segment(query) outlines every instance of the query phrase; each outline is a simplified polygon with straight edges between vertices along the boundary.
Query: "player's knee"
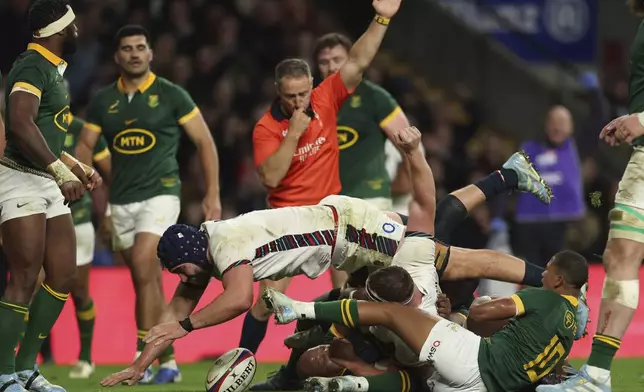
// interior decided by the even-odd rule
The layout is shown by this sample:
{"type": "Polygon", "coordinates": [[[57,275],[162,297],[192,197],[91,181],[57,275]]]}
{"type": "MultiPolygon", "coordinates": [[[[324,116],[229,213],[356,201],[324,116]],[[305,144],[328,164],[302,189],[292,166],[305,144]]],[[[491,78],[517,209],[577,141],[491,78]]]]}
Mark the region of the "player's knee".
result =
{"type": "Polygon", "coordinates": [[[620,239],[612,239],[608,242],[603,259],[603,264],[605,269],[608,274],[622,276],[626,274],[637,278],[642,258],[644,258],[644,244],[632,241],[620,239]]]}
{"type": "Polygon", "coordinates": [[[14,292],[15,292],[22,298],[31,298],[38,284],[39,269],[15,268],[10,271],[10,277],[9,284],[14,292]]]}
{"type": "Polygon", "coordinates": [[[606,276],[604,283],[602,294],[602,299],[604,300],[613,301],[623,306],[633,309],[637,309],[639,300],[639,279],[625,280],[619,280],[606,276]]]}
{"type": "Polygon", "coordinates": [[[135,288],[142,287],[159,284],[161,282],[160,277],[160,269],[159,265],[153,266],[141,259],[133,258],[130,267],[130,271],[133,283],[135,288]]]}
{"type": "Polygon", "coordinates": [[[297,365],[297,373],[301,378],[314,377],[330,377],[342,375],[343,368],[332,361],[329,354],[329,345],[320,345],[306,351],[299,359],[297,365]]]}

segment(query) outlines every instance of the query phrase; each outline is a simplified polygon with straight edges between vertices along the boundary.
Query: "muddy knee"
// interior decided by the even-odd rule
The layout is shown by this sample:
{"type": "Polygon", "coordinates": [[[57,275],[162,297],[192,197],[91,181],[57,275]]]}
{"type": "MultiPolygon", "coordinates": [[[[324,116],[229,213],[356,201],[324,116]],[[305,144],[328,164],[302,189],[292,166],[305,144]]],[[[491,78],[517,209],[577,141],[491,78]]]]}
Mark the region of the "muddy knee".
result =
{"type": "Polygon", "coordinates": [[[306,351],[300,358],[297,364],[297,373],[302,378],[315,377],[332,377],[341,375],[344,369],[331,360],[329,350],[329,345],[320,345],[306,351]]]}

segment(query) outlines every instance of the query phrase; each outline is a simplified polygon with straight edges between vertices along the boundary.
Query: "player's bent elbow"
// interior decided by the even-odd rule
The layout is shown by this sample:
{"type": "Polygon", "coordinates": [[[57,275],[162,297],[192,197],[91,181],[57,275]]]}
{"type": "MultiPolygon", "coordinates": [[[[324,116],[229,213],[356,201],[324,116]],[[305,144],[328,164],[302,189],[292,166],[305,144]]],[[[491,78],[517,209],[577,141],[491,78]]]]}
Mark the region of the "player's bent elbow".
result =
{"type": "Polygon", "coordinates": [[[270,189],[275,188],[280,184],[281,179],[271,173],[267,167],[263,163],[258,169],[258,173],[261,181],[264,186],[270,189]]]}

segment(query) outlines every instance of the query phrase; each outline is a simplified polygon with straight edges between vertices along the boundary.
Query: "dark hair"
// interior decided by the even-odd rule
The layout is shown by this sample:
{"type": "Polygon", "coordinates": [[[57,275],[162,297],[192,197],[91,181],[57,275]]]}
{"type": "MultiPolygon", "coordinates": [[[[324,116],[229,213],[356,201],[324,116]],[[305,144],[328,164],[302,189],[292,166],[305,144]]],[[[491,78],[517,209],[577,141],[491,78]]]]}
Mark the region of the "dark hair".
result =
{"type": "Polygon", "coordinates": [[[319,55],[322,50],[335,47],[339,45],[343,47],[348,53],[352,46],[351,40],[346,36],[339,33],[328,33],[319,38],[316,43],[313,53],[313,58],[316,62],[319,55]]]}
{"type": "Polygon", "coordinates": [[[67,6],[68,4],[66,0],[37,0],[30,6],[28,17],[28,24],[29,28],[32,33],[45,27],[55,21],[59,19],[67,13],[67,6]]]}
{"type": "Polygon", "coordinates": [[[392,266],[379,269],[369,275],[368,281],[367,294],[372,293],[380,299],[388,302],[405,303],[411,298],[414,292],[415,285],[412,278],[406,270],[397,266],[392,266]]]}
{"type": "Polygon", "coordinates": [[[275,69],[275,80],[276,82],[280,81],[283,77],[297,77],[306,76],[311,77],[311,71],[309,66],[307,62],[301,59],[285,59],[278,64],[275,69]]]}
{"type": "Polygon", "coordinates": [[[151,48],[151,41],[149,32],[142,26],[138,25],[125,25],[118,30],[115,36],[114,41],[114,50],[117,51],[119,50],[122,39],[128,37],[141,35],[145,37],[147,45],[151,48]]]}
{"type": "Polygon", "coordinates": [[[632,12],[636,15],[642,17],[644,16],[644,0],[628,0],[628,4],[632,12]]]}
{"type": "Polygon", "coordinates": [[[553,256],[551,263],[556,266],[558,273],[562,275],[566,283],[578,289],[588,282],[588,265],[587,260],[583,256],[576,252],[568,250],[564,250],[559,252],[553,256]]]}

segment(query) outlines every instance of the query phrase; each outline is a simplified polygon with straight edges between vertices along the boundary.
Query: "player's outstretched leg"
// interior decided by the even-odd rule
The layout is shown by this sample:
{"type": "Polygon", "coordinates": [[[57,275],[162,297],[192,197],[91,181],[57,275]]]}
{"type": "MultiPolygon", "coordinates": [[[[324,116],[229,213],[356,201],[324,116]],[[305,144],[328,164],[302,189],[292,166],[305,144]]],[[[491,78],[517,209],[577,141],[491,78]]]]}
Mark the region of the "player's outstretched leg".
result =
{"type": "Polygon", "coordinates": [[[36,359],[41,347],[43,339],[48,336],[68,298],[76,271],[76,238],[71,216],[67,208],[66,213],[46,220],[45,249],[43,263],[46,278],[33,300],[29,313],[29,321],[16,358],[16,368],[18,377],[25,389],[36,392],[63,392],[64,388],[52,384],[41,375],[36,364],[36,359]]]}
{"type": "Polygon", "coordinates": [[[269,288],[263,292],[262,297],[268,308],[274,314],[278,324],[286,324],[299,319],[321,320],[343,325],[352,328],[362,326],[381,325],[389,329],[401,338],[415,353],[420,354],[422,348],[434,325],[442,319],[437,316],[429,315],[416,308],[408,307],[393,303],[382,303],[360,302],[353,300],[346,300],[326,302],[304,302],[296,301],[283,294],[269,288]]]}

